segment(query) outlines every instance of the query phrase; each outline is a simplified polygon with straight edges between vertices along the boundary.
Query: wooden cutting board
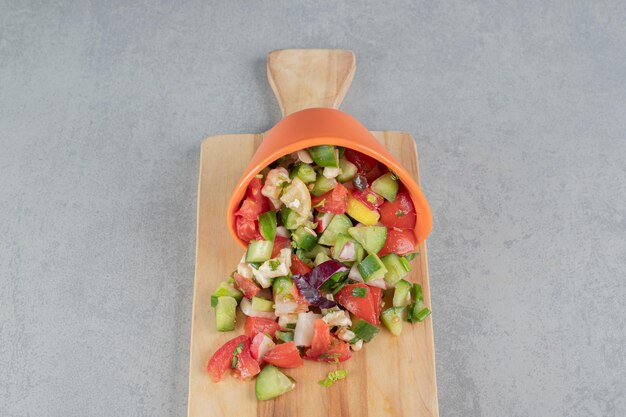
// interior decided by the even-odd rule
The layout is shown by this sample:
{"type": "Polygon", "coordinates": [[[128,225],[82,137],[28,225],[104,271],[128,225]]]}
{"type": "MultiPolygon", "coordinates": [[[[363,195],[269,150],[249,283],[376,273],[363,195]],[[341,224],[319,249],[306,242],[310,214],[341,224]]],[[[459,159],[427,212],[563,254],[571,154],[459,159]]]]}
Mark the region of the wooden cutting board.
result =
{"type": "MultiPolygon", "coordinates": [[[[221,333],[216,331],[214,314],[210,304],[210,296],[216,286],[232,272],[244,252],[229,235],[226,222],[226,208],[232,191],[255,150],[263,139],[263,134],[240,134],[209,137],[202,142],[198,194],[197,241],[190,356],[188,417],[246,417],[250,416],[279,417],[313,416],[318,417],[438,416],[438,409],[432,319],[412,325],[405,322],[401,337],[395,337],[384,329],[360,351],[354,353],[349,361],[336,365],[306,361],[304,367],[284,371],[296,380],[296,389],[274,400],[256,401],[253,381],[242,382],[227,375],[220,383],[213,383],[206,371],[206,365],[212,353],[229,339],[243,333],[244,316],[238,311],[237,329],[233,332],[221,333]],[[330,370],[347,369],[348,377],[328,389],[317,384],[330,370]]],[[[350,51],[327,50],[288,50],[270,53],[269,66],[270,83],[277,94],[284,114],[321,103],[329,107],[338,107],[354,75],[354,56],[350,51]]],[[[419,182],[417,150],[414,139],[405,132],[383,131],[372,132],[419,182]]],[[[422,285],[426,305],[431,308],[426,246],[423,242],[419,247],[420,254],[412,263],[413,270],[407,279],[422,285]]]]}

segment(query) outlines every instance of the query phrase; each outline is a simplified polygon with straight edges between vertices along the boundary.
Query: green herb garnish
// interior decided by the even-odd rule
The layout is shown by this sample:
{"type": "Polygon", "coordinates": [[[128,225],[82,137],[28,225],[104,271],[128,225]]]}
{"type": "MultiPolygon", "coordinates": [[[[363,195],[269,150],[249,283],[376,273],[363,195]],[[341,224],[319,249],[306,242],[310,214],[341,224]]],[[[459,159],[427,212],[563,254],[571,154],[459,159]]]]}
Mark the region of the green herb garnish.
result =
{"type": "Polygon", "coordinates": [[[352,295],[355,297],[362,298],[366,297],[367,292],[367,288],[359,287],[357,287],[352,290],[352,295]]]}
{"type": "Polygon", "coordinates": [[[339,380],[344,379],[347,377],[347,370],[335,370],[337,371],[332,371],[328,373],[326,378],[320,381],[319,380],[319,384],[327,388],[331,386],[335,382],[339,380]]]}

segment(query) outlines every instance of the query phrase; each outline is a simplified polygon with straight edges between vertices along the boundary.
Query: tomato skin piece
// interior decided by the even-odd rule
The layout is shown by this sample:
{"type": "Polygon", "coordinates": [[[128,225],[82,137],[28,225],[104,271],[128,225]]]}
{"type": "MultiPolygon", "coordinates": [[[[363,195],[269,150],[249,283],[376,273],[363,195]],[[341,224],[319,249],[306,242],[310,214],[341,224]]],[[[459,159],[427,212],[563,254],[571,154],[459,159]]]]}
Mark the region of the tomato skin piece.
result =
{"type": "Polygon", "coordinates": [[[381,309],[382,295],[382,289],[375,287],[369,286],[363,283],[357,283],[355,284],[349,284],[343,287],[335,296],[335,300],[342,305],[349,311],[356,316],[365,320],[372,324],[377,325],[380,323],[379,318],[381,309]],[[365,297],[356,297],[351,292],[356,288],[363,288],[367,290],[365,297]]]}
{"type": "Polygon", "coordinates": [[[311,204],[318,212],[327,213],[342,214],[346,211],[349,192],[347,188],[340,183],[338,183],[333,189],[320,196],[312,196],[311,204]]]}
{"type": "Polygon", "coordinates": [[[231,367],[233,352],[240,343],[243,344],[248,340],[244,335],[238,336],[230,340],[220,347],[211,357],[207,365],[207,370],[214,382],[219,382],[225,372],[231,367]]]}
{"type": "Polygon", "coordinates": [[[394,203],[387,201],[379,208],[381,217],[380,222],[391,230],[391,228],[404,229],[414,229],[416,222],[416,213],[415,208],[408,193],[403,191],[398,193],[394,203]]]}
{"type": "Polygon", "coordinates": [[[262,239],[261,235],[259,232],[257,222],[253,220],[240,216],[235,216],[235,226],[238,237],[242,239],[243,241],[248,242],[252,240],[258,240],[262,239]]]}
{"type": "Polygon", "coordinates": [[[260,372],[260,367],[258,362],[251,356],[250,349],[251,344],[250,340],[244,337],[245,341],[241,352],[237,354],[237,363],[235,368],[236,370],[234,374],[235,377],[241,379],[247,379],[256,375],[260,372]]]}
{"type": "Polygon", "coordinates": [[[416,240],[412,230],[406,230],[388,229],[387,236],[384,246],[378,254],[379,257],[392,253],[399,255],[405,255],[415,250],[416,240]]]}
{"type": "Polygon", "coordinates": [[[247,278],[240,274],[236,272],[233,273],[233,278],[235,282],[235,287],[242,292],[246,298],[250,299],[260,291],[260,287],[255,284],[250,278],[247,278]]]}
{"type": "Polygon", "coordinates": [[[373,191],[369,187],[364,190],[352,190],[352,197],[360,201],[367,207],[372,210],[376,210],[385,202],[384,198],[373,191]]]}
{"type": "Polygon", "coordinates": [[[292,262],[290,270],[291,270],[292,274],[297,275],[303,275],[311,271],[312,269],[306,264],[295,254],[293,254],[292,257],[292,262]]]}
{"type": "Polygon", "coordinates": [[[259,178],[254,178],[249,184],[247,189],[246,196],[237,212],[235,212],[235,216],[254,221],[258,218],[258,215],[269,210],[270,206],[269,200],[260,193],[263,186],[262,180],[259,178]]]}
{"type": "Polygon", "coordinates": [[[339,339],[337,337],[333,337],[328,351],[328,356],[320,360],[331,363],[336,361],[341,362],[345,361],[351,358],[351,351],[349,345],[349,343],[339,339]]]}
{"type": "Polygon", "coordinates": [[[264,333],[268,335],[273,338],[275,334],[280,328],[278,323],[274,320],[266,318],[246,316],[244,327],[244,333],[250,340],[254,338],[258,333],[264,333]]]}
{"type": "Polygon", "coordinates": [[[330,345],[331,340],[330,331],[327,323],[320,319],[316,319],[314,322],[314,333],[310,348],[306,350],[305,357],[308,359],[318,359],[322,355],[327,353],[330,345]]]}
{"type": "Polygon", "coordinates": [[[358,172],[362,173],[366,173],[372,170],[376,166],[378,162],[374,158],[352,149],[346,148],[344,156],[348,161],[356,165],[358,172]]]}
{"type": "Polygon", "coordinates": [[[291,240],[288,238],[281,236],[276,235],[278,236],[275,236],[272,254],[271,257],[274,258],[278,257],[280,254],[280,250],[283,249],[287,248],[291,248],[291,240]]]}
{"type": "Polygon", "coordinates": [[[304,362],[294,342],[291,341],[286,343],[278,344],[268,351],[264,357],[264,361],[272,365],[282,368],[296,368],[302,366],[304,362]]]}

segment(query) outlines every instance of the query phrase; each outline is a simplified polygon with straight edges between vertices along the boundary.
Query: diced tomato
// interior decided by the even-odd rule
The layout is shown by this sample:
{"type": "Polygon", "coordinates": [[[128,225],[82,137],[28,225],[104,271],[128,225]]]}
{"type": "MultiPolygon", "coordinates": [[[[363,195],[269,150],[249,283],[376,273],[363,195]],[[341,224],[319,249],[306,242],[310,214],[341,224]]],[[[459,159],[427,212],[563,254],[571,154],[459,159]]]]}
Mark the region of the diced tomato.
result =
{"type": "Polygon", "coordinates": [[[309,304],[305,297],[303,296],[297,286],[294,284],[291,289],[291,294],[294,300],[297,304],[305,305],[309,304]]]}
{"type": "Polygon", "coordinates": [[[280,329],[279,324],[274,320],[266,318],[246,316],[244,327],[244,333],[249,339],[253,339],[258,333],[268,334],[269,336],[274,337],[276,332],[280,329]]]}
{"type": "Polygon", "coordinates": [[[352,190],[352,196],[356,199],[360,201],[371,210],[375,210],[379,207],[385,202],[384,198],[373,191],[369,187],[366,189],[361,191],[359,190],[352,190]]]}
{"type": "Polygon", "coordinates": [[[264,361],[275,366],[282,368],[296,368],[302,366],[304,362],[294,342],[292,341],[286,343],[275,345],[264,357],[264,361]]]}
{"type": "Polygon", "coordinates": [[[275,236],[272,254],[271,256],[272,258],[276,258],[280,254],[280,250],[285,248],[289,248],[291,247],[291,243],[290,239],[282,236],[275,236]]]}
{"type": "Polygon", "coordinates": [[[377,161],[373,158],[358,151],[346,148],[344,155],[345,158],[352,163],[357,166],[358,171],[362,173],[366,173],[370,171],[377,165],[377,161]]]}
{"type": "Polygon", "coordinates": [[[237,362],[235,367],[236,371],[234,375],[236,378],[245,379],[252,377],[258,374],[260,371],[259,363],[251,356],[250,349],[250,341],[246,338],[241,351],[236,354],[237,362]]]}
{"type": "Polygon", "coordinates": [[[297,275],[303,275],[311,271],[311,268],[301,260],[300,259],[296,254],[293,254],[292,257],[291,270],[292,274],[297,275]]]}
{"type": "Polygon", "coordinates": [[[233,278],[235,282],[235,287],[244,293],[245,297],[250,299],[260,291],[260,287],[255,284],[250,278],[247,278],[240,274],[234,271],[233,278]]]}
{"type": "Polygon", "coordinates": [[[263,333],[257,333],[252,340],[250,347],[250,354],[260,365],[263,361],[264,357],[270,349],[272,349],[275,345],[275,344],[271,337],[263,333]]]}
{"type": "Polygon", "coordinates": [[[400,255],[404,255],[414,251],[415,250],[416,240],[412,230],[406,230],[388,229],[386,240],[384,246],[378,254],[379,258],[390,253],[394,253],[400,255]]]}
{"type": "Polygon", "coordinates": [[[323,354],[327,353],[331,342],[330,338],[331,338],[329,329],[328,324],[321,319],[316,319],[314,322],[314,333],[310,348],[305,352],[305,357],[309,359],[317,359],[323,354]]]}
{"type": "Polygon", "coordinates": [[[318,211],[324,213],[342,214],[346,212],[349,191],[339,182],[332,190],[320,196],[312,196],[311,205],[318,211]]]}
{"type": "Polygon", "coordinates": [[[214,382],[218,382],[226,371],[231,368],[233,355],[234,350],[241,344],[244,345],[247,340],[246,336],[238,336],[222,345],[212,356],[209,361],[207,366],[207,370],[214,382]]]}
{"type": "Polygon", "coordinates": [[[258,229],[257,223],[255,220],[251,220],[241,216],[235,216],[235,225],[237,234],[243,241],[248,242],[252,240],[257,240],[262,239],[261,235],[258,229]]]}
{"type": "Polygon", "coordinates": [[[351,353],[350,348],[348,343],[337,338],[333,336],[330,346],[328,350],[328,355],[323,359],[327,362],[342,362],[347,360],[351,358],[351,353]]]}
{"type": "Polygon", "coordinates": [[[399,192],[394,203],[387,201],[380,207],[381,220],[380,218],[381,223],[389,228],[406,229],[414,229],[416,222],[416,211],[409,195],[407,192],[399,192]]]}
{"type": "Polygon", "coordinates": [[[343,287],[335,296],[335,300],[342,305],[349,311],[356,316],[365,320],[373,324],[378,325],[380,312],[382,305],[382,291],[380,288],[369,286],[363,283],[349,284],[343,287]],[[353,293],[354,288],[363,288],[367,290],[365,297],[356,297],[353,293]]]}
{"type": "Polygon", "coordinates": [[[254,178],[248,185],[246,196],[239,209],[235,214],[235,216],[240,216],[250,220],[256,220],[260,214],[269,210],[270,208],[269,200],[260,193],[263,186],[262,180],[259,178],[254,178]]]}

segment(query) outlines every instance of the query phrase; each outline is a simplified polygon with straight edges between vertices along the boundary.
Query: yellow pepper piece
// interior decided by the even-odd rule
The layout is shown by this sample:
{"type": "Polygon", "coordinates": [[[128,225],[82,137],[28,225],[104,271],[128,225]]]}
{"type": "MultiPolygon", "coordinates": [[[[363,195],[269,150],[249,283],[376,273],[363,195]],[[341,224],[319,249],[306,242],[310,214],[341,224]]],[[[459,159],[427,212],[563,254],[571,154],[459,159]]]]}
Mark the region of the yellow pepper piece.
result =
{"type": "Polygon", "coordinates": [[[362,224],[368,226],[372,226],[377,224],[380,217],[379,213],[375,210],[371,210],[360,201],[350,196],[348,199],[346,213],[353,218],[362,224]]]}

